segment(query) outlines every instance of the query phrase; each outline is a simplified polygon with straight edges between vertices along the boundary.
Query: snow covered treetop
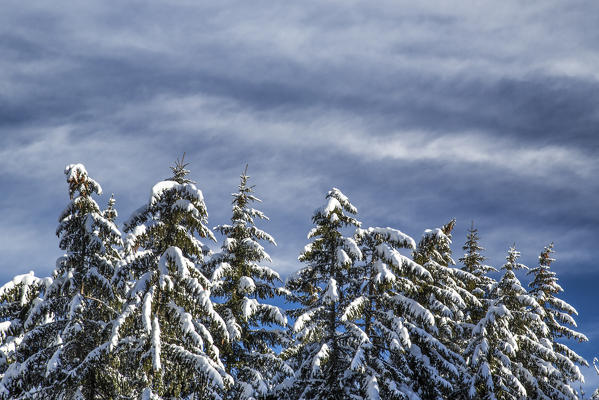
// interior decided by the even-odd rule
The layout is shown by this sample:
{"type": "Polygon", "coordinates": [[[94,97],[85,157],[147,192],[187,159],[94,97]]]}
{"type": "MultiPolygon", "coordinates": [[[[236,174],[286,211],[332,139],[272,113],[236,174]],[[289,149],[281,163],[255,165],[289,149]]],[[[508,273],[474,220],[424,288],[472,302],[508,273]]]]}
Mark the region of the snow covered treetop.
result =
{"type": "Polygon", "coordinates": [[[523,269],[528,270],[529,268],[525,265],[517,262],[517,261],[520,256],[520,252],[516,250],[515,246],[513,246],[508,250],[508,254],[506,258],[507,262],[502,267],[502,269],[509,270],[516,270],[523,269]]]}
{"type": "Polygon", "coordinates": [[[554,253],[553,247],[554,245],[555,244],[551,243],[547,246],[545,246],[543,252],[540,254],[539,259],[539,263],[540,267],[547,268],[549,268],[550,265],[555,259],[551,257],[551,253],[554,253]]]}
{"type": "Polygon", "coordinates": [[[327,203],[323,206],[315,210],[314,217],[317,218],[328,219],[332,222],[337,222],[340,218],[344,221],[342,222],[360,226],[359,222],[352,218],[344,215],[343,210],[351,214],[357,214],[357,209],[352,205],[347,197],[337,188],[333,188],[326,194],[327,203]]]}
{"type": "Polygon", "coordinates": [[[70,164],[66,166],[64,172],[67,177],[67,181],[69,185],[69,193],[72,200],[76,191],[78,191],[83,196],[88,196],[95,192],[99,195],[103,193],[101,187],[94,179],[90,178],[84,165],[79,163],[75,164],[70,164]]]}
{"type": "Polygon", "coordinates": [[[401,247],[412,249],[416,249],[416,244],[413,238],[399,230],[393,228],[387,227],[386,228],[380,227],[370,227],[366,229],[357,228],[356,233],[356,237],[362,237],[366,235],[370,235],[379,236],[383,241],[388,242],[396,246],[401,247]]]}
{"type": "Polygon", "coordinates": [[[186,178],[186,176],[191,172],[185,167],[190,163],[184,163],[185,152],[181,159],[181,160],[177,159],[174,166],[170,167],[173,173],[173,177],[169,179],[175,181],[179,183],[196,183],[186,178]]]}
{"type": "MultiPolygon", "coordinates": [[[[35,276],[33,270],[28,273],[15,276],[11,281],[7,283],[0,287],[0,297],[4,296],[8,292],[12,290],[19,285],[23,285],[24,288],[27,288],[33,285],[41,285],[47,288],[52,282],[52,278],[47,277],[45,278],[39,278],[35,276]]],[[[24,299],[26,292],[23,297],[24,299]]]]}

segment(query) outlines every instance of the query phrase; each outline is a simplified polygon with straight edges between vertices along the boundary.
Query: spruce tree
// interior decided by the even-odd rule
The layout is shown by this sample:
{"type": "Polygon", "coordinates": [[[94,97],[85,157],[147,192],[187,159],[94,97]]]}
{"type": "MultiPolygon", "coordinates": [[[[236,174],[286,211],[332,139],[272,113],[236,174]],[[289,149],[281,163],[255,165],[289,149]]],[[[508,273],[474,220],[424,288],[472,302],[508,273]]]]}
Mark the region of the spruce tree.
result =
{"type": "Polygon", "coordinates": [[[493,285],[489,296],[491,300],[484,318],[480,320],[472,332],[473,336],[466,349],[466,353],[471,369],[475,372],[470,383],[470,397],[478,399],[510,399],[537,398],[548,399],[540,390],[534,375],[529,368],[534,362],[540,367],[547,366],[546,358],[550,356],[551,350],[543,345],[537,338],[548,329],[538,314],[543,312],[534,298],[524,289],[514,271],[529,268],[518,262],[520,254],[513,246],[508,252],[507,261],[501,269],[505,271],[500,281],[493,285]]]}
{"type": "Polygon", "coordinates": [[[476,296],[466,290],[464,281],[470,281],[474,278],[470,273],[451,267],[455,263],[451,255],[451,234],[456,220],[452,220],[444,226],[433,230],[427,229],[413,254],[414,261],[421,265],[430,273],[432,280],[420,286],[414,296],[415,300],[432,313],[435,322],[420,329],[421,335],[414,338],[410,359],[411,368],[414,372],[415,385],[423,399],[439,399],[449,397],[456,398],[463,380],[468,379],[464,361],[460,354],[459,339],[463,336],[462,325],[467,304],[479,307],[480,303],[476,296]],[[436,338],[438,342],[430,341],[429,336],[436,338]]]}
{"type": "Polygon", "coordinates": [[[539,265],[528,273],[533,275],[534,279],[529,285],[531,293],[544,311],[543,320],[548,328],[548,332],[543,338],[546,346],[554,350],[552,365],[538,372],[535,377],[539,380],[543,391],[552,399],[576,399],[578,395],[572,386],[572,382],[585,380],[582,375],[577,365],[589,366],[584,359],[562,342],[563,339],[573,339],[579,342],[583,342],[588,340],[585,335],[576,331],[568,326],[576,327],[576,323],[573,317],[579,313],[573,307],[556,296],[563,291],[554,272],[550,270],[551,264],[555,259],[551,257],[553,250],[553,243],[543,249],[539,257],[539,265]]]}
{"type": "Polygon", "coordinates": [[[19,368],[6,375],[3,383],[12,397],[51,399],[99,399],[109,397],[115,392],[114,376],[106,366],[107,346],[103,345],[110,334],[110,321],[114,317],[118,303],[110,281],[119,258],[117,248],[121,243],[121,234],[112,221],[105,216],[91,195],[102,193],[100,185],[89,176],[84,166],[80,164],[71,164],[65,168],[71,201],[59,217],[60,222],[56,232],[60,239],[60,248],[67,253],[57,260],[52,283],[45,292],[42,300],[36,303],[29,313],[25,325],[26,332],[21,345],[19,368]]]}
{"type": "Polygon", "coordinates": [[[308,238],[313,239],[299,256],[299,260],[308,264],[287,280],[286,289],[288,299],[300,307],[287,312],[296,319],[293,327],[296,343],[285,351],[285,356],[290,357],[295,368],[295,376],[287,382],[285,393],[289,399],[345,399],[355,395],[356,388],[350,384],[353,346],[356,334],[360,335],[351,321],[342,317],[351,310],[350,299],[344,294],[350,279],[348,273],[355,261],[362,256],[352,237],[343,236],[342,229],[348,227],[359,227],[360,223],[352,216],[358,213],[356,209],[339,189],[334,188],[328,192],[326,205],[316,210],[312,219],[316,226],[308,233],[308,238]]]}
{"type": "Polygon", "coordinates": [[[271,299],[279,293],[274,284],[281,281],[278,273],[269,267],[261,264],[266,261],[271,262],[270,256],[259,242],[263,241],[275,245],[275,240],[269,234],[255,226],[255,219],[269,220],[262,212],[252,207],[252,203],[262,201],[253,194],[255,186],[248,186],[247,166],[241,178],[238,192],[233,194],[233,202],[231,224],[218,226],[214,229],[225,236],[221,251],[213,256],[210,263],[214,266],[212,288],[212,294],[222,302],[214,306],[226,323],[230,341],[223,349],[221,356],[227,371],[235,380],[235,386],[227,392],[226,398],[237,399],[248,399],[263,398],[287,375],[293,374],[288,365],[275,353],[274,349],[281,346],[284,338],[281,328],[287,326],[287,320],[282,310],[278,307],[265,303],[264,300],[271,299]]]}
{"type": "Polygon", "coordinates": [[[207,212],[202,193],[187,176],[189,172],[181,159],[172,168],[173,176],[154,185],[148,203],[136,211],[125,224],[127,255],[126,263],[119,269],[115,281],[121,290],[128,289],[124,309],[115,321],[110,341],[110,348],[120,362],[119,368],[122,374],[121,396],[147,399],[172,398],[219,399],[223,390],[233,382],[221,363],[218,338],[226,343],[228,339],[227,325],[215,310],[211,297],[209,279],[201,273],[202,264],[208,249],[197,237],[215,240],[212,232],[206,226],[207,212]]]}
{"type": "MultiPolygon", "coordinates": [[[[479,240],[478,229],[475,228],[473,223],[467,233],[467,240],[462,248],[466,253],[458,261],[463,264],[462,270],[471,274],[474,278],[465,282],[465,286],[468,291],[480,299],[484,299],[487,295],[491,287],[496,281],[488,275],[491,272],[497,272],[496,268],[484,264],[485,258],[481,253],[485,249],[479,245],[479,240]]],[[[484,301],[481,301],[483,307],[467,307],[466,312],[465,320],[476,323],[484,316],[485,312],[484,301]]]]}
{"type": "Polygon", "coordinates": [[[363,258],[363,263],[356,263],[350,272],[352,277],[347,293],[351,296],[351,302],[342,318],[351,321],[354,325],[354,330],[359,332],[358,341],[354,341],[351,368],[353,372],[354,385],[358,388],[358,398],[373,400],[378,399],[412,399],[417,397],[412,386],[411,378],[413,374],[409,369],[407,357],[411,347],[411,337],[425,321],[433,321],[432,315],[415,301],[408,297],[408,293],[413,293],[415,287],[425,280],[432,281],[431,275],[422,267],[400,253],[400,248],[415,249],[415,241],[397,229],[373,227],[366,229],[357,229],[356,236],[363,258]]]}
{"type": "Polygon", "coordinates": [[[468,398],[471,384],[472,377],[477,374],[477,371],[472,369],[472,363],[465,353],[469,340],[472,338],[474,329],[481,319],[485,317],[490,303],[489,294],[491,288],[496,282],[493,278],[489,276],[489,272],[497,272],[495,268],[484,264],[485,257],[480,253],[485,249],[479,245],[479,238],[478,231],[472,222],[467,234],[467,239],[462,248],[466,253],[459,260],[462,264],[461,271],[468,274],[469,279],[463,279],[461,282],[463,287],[470,293],[478,299],[480,303],[468,302],[464,311],[464,317],[461,323],[461,329],[462,333],[457,342],[464,357],[468,370],[468,374],[461,381],[460,386],[460,398],[468,398]]]}
{"type": "Polygon", "coordinates": [[[20,350],[20,344],[23,339],[25,332],[24,324],[31,309],[38,303],[39,303],[47,288],[52,282],[52,278],[39,278],[35,276],[33,270],[27,274],[17,275],[9,282],[0,287],[0,322],[0,356],[0,395],[7,395],[9,394],[3,386],[1,379],[8,368],[12,366],[13,370],[18,367],[17,361],[21,357],[17,354],[20,350]]]}

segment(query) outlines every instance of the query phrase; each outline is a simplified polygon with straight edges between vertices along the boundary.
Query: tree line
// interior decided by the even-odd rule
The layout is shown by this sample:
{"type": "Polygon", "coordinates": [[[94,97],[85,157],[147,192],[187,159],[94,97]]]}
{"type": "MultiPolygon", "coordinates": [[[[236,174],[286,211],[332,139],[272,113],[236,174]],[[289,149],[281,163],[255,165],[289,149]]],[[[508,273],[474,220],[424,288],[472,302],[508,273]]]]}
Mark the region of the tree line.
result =
{"type": "Polygon", "coordinates": [[[268,264],[271,260],[263,245],[276,243],[274,238],[255,224],[269,219],[254,206],[260,202],[248,180],[247,167],[233,196],[231,222],[209,229],[203,194],[188,176],[187,164],[180,160],[171,167],[172,177],[153,186],[149,200],[118,228],[114,196],[102,209],[95,200],[103,190],[80,163],[65,168],[70,200],[60,217],[56,233],[64,255],[58,259],[51,277],[39,278],[33,272],[17,276],[0,288],[0,397],[8,399],[393,399],[411,400],[464,399],[578,399],[581,395],[575,386],[584,379],[579,368],[589,364],[568,346],[569,341],[587,341],[586,336],[576,331],[576,310],[558,296],[563,290],[551,268],[553,244],[544,247],[533,269],[519,263],[520,254],[514,246],[507,251],[506,262],[499,269],[486,265],[476,227],[470,227],[458,266],[451,255],[453,220],[438,228],[425,230],[419,242],[395,228],[365,226],[358,220],[356,208],[338,188],[327,192],[324,205],[314,212],[306,246],[298,257],[304,266],[284,281],[268,264]],[[215,231],[223,237],[220,249],[212,251],[206,242],[216,242],[215,231]],[[515,273],[526,270],[531,278],[525,288],[515,273]]]}

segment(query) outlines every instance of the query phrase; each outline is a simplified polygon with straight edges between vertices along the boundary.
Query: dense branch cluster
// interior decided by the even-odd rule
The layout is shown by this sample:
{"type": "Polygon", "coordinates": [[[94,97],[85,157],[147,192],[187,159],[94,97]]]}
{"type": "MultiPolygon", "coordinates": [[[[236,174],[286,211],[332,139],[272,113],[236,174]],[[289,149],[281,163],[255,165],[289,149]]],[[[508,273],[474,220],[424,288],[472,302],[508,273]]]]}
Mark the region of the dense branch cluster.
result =
{"type": "Polygon", "coordinates": [[[298,399],[409,400],[468,399],[500,400],[517,399],[575,400],[581,397],[575,386],[583,379],[579,367],[589,364],[568,346],[568,340],[587,341],[575,328],[576,309],[558,297],[563,290],[551,268],[553,244],[544,248],[535,267],[530,269],[519,262],[520,253],[512,246],[501,269],[485,265],[477,229],[470,227],[458,266],[452,257],[451,244],[455,219],[437,229],[426,229],[418,242],[396,228],[363,226],[357,217],[358,211],[337,187],[326,193],[325,204],[314,212],[308,243],[298,257],[303,266],[283,283],[263,245],[276,245],[274,238],[255,224],[269,218],[253,206],[259,202],[246,170],[233,197],[231,222],[209,229],[205,200],[182,160],[173,165],[171,177],[154,185],[148,200],[119,229],[113,196],[104,210],[94,200],[103,190],[80,163],[65,168],[70,200],[60,217],[57,232],[64,255],[58,259],[52,277],[38,278],[32,273],[17,276],[0,288],[0,399],[298,399]],[[525,269],[532,278],[527,290],[517,276],[525,269]],[[215,230],[223,238],[219,249],[211,249],[206,242],[216,242],[215,230]]]}

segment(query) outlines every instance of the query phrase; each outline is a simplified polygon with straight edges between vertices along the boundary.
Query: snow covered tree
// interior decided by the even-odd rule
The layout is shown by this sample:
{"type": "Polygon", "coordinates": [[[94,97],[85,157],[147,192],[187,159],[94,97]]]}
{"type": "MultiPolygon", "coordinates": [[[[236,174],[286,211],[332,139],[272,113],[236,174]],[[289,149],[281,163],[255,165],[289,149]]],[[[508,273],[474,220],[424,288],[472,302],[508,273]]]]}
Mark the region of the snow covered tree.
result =
{"type": "Polygon", "coordinates": [[[534,277],[533,281],[529,284],[530,291],[544,311],[543,320],[549,329],[544,338],[548,340],[547,347],[551,347],[555,351],[553,364],[554,368],[548,368],[545,379],[541,380],[543,391],[553,399],[577,399],[576,391],[572,386],[571,382],[578,381],[583,381],[583,377],[577,365],[589,366],[585,360],[559,339],[572,339],[582,342],[589,340],[586,336],[567,326],[577,327],[573,316],[578,315],[574,307],[555,296],[564,291],[558,283],[556,273],[550,270],[551,263],[556,260],[551,257],[553,250],[553,243],[543,249],[539,257],[539,266],[529,271],[534,277]]]}
{"type": "MultiPolygon", "coordinates": [[[[599,375],[599,359],[596,358],[598,357],[594,357],[593,362],[593,366],[597,374],[599,375]]],[[[591,397],[591,400],[599,400],[599,388],[597,388],[593,393],[591,397]]]]}
{"type": "Polygon", "coordinates": [[[117,249],[121,244],[121,234],[110,218],[106,217],[92,197],[93,193],[101,195],[101,186],[89,176],[84,166],[80,164],[71,164],[65,168],[71,201],[59,217],[60,222],[56,232],[60,239],[60,248],[67,253],[57,260],[52,282],[47,288],[41,301],[37,301],[28,314],[25,324],[26,331],[18,353],[21,358],[5,375],[2,383],[11,397],[77,399],[96,399],[110,397],[115,390],[114,376],[106,365],[107,355],[106,346],[102,346],[110,334],[110,321],[115,315],[115,306],[119,305],[110,281],[119,255],[117,249]]]}
{"type": "Polygon", "coordinates": [[[354,262],[362,256],[353,238],[344,236],[341,230],[346,227],[359,227],[360,223],[351,215],[357,214],[357,210],[339,189],[334,188],[328,192],[326,205],[316,210],[312,219],[315,226],[307,235],[314,240],[306,246],[298,259],[308,264],[288,279],[286,286],[288,300],[299,305],[297,309],[291,310],[287,313],[296,318],[293,330],[297,342],[283,353],[291,358],[295,369],[295,377],[287,381],[285,394],[291,399],[347,399],[355,395],[356,388],[351,385],[351,367],[355,342],[362,340],[363,332],[344,316],[351,311],[352,306],[344,293],[350,282],[349,272],[354,262]]]}
{"type": "MultiPolygon", "coordinates": [[[[2,377],[8,367],[21,357],[16,354],[19,350],[19,346],[24,337],[25,331],[24,323],[30,311],[41,299],[47,288],[52,282],[52,278],[39,278],[35,276],[33,270],[27,274],[17,275],[9,282],[0,287],[0,322],[0,356],[0,386],[2,377]]],[[[0,393],[8,394],[1,386],[0,393]]]]}
{"type": "MultiPolygon", "coordinates": [[[[457,260],[463,264],[461,269],[469,273],[476,279],[467,280],[465,286],[467,290],[478,298],[483,299],[489,291],[490,287],[495,283],[494,279],[487,275],[491,272],[496,272],[496,268],[484,264],[485,258],[481,253],[485,249],[479,245],[479,240],[478,230],[472,225],[468,232],[466,242],[462,248],[465,252],[464,256],[457,260]]],[[[465,320],[476,323],[485,315],[486,311],[482,300],[483,307],[467,307],[466,312],[465,320]]]]}
{"type": "Polygon", "coordinates": [[[210,264],[214,266],[212,294],[223,302],[214,306],[226,323],[230,341],[223,349],[221,356],[227,370],[235,379],[235,387],[228,391],[226,398],[238,399],[264,398],[284,377],[293,373],[289,366],[275,353],[274,348],[280,347],[284,338],[282,330],[268,327],[286,327],[287,321],[284,312],[278,307],[263,302],[267,299],[271,299],[279,293],[274,284],[281,282],[278,272],[260,263],[272,261],[259,241],[263,241],[276,245],[272,236],[255,226],[255,219],[269,220],[262,212],[251,207],[252,203],[261,201],[253,194],[254,187],[248,185],[247,165],[241,179],[238,192],[233,194],[233,205],[231,224],[218,226],[214,229],[225,236],[221,251],[212,257],[210,264]]]}
{"type": "Polygon", "coordinates": [[[432,280],[420,286],[414,296],[415,300],[432,313],[434,323],[422,328],[420,337],[414,337],[410,360],[414,374],[415,385],[423,399],[438,399],[456,396],[466,373],[465,363],[460,354],[459,339],[463,336],[462,325],[467,304],[477,307],[481,306],[478,298],[467,290],[464,283],[474,279],[471,273],[449,266],[456,264],[451,256],[451,234],[456,220],[452,220],[442,227],[434,230],[426,229],[413,255],[414,261],[421,265],[430,273],[432,280]],[[430,341],[430,335],[439,341],[430,341]]]}
{"type": "Polygon", "coordinates": [[[120,362],[121,380],[121,395],[130,398],[158,399],[169,398],[220,399],[223,390],[233,382],[220,359],[220,343],[214,339],[219,337],[226,343],[229,339],[226,323],[215,310],[210,295],[210,281],[201,271],[203,260],[209,250],[197,237],[214,240],[213,233],[206,226],[207,212],[202,193],[187,176],[189,172],[181,159],[172,167],[173,177],[154,185],[148,203],[137,210],[125,224],[127,256],[126,262],[118,271],[115,281],[121,290],[129,289],[123,310],[115,321],[109,343],[110,348],[120,362]]]}
{"type": "Polygon", "coordinates": [[[534,298],[524,289],[514,272],[528,267],[518,262],[520,254],[513,246],[508,252],[507,261],[501,269],[505,271],[500,281],[492,286],[490,296],[491,301],[485,316],[478,323],[472,332],[473,336],[466,350],[469,365],[475,373],[470,382],[470,397],[478,399],[522,399],[526,398],[549,399],[542,391],[534,375],[549,365],[547,359],[551,357],[551,349],[538,339],[547,329],[540,316],[543,312],[534,298]],[[530,371],[533,366],[539,370],[530,371]]]}
{"type": "Polygon", "coordinates": [[[411,346],[411,336],[419,330],[425,321],[433,322],[432,314],[406,295],[414,292],[418,284],[426,280],[432,281],[431,275],[421,266],[399,253],[400,248],[415,249],[415,241],[397,229],[373,227],[366,229],[356,229],[356,238],[363,256],[363,262],[355,264],[350,272],[352,277],[348,290],[351,300],[341,319],[353,323],[353,330],[359,332],[359,341],[353,343],[353,357],[350,365],[359,399],[411,399],[418,398],[411,386],[411,377],[413,373],[409,369],[407,359],[411,346]]]}
{"type": "MultiPolygon", "coordinates": [[[[467,347],[468,343],[472,336],[473,331],[480,320],[485,317],[490,303],[488,296],[490,289],[496,282],[488,273],[497,270],[493,267],[484,264],[485,257],[480,253],[485,249],[479,245],[479,238],[478,231],[472,222],[467,234],[467,239],[462,249],[466,252],[459,260],[462,265],[461,270],[469,274],[470,279],[464,279],[461,284],[466,290],[477,298],[480,303],[468,302],[464,311],[464,318],[461,324],[462,328],[462,333],[457,342],[463,353],[467,347]]],[[[470,369],[467,377],[461,381],[461,385],[460,394],[461,398],[468,398],[470,389],[470,381],[477,371],[470,369]]],[[[467,366],[471,366],[468,359],[466,359],[467,366]]]]}

